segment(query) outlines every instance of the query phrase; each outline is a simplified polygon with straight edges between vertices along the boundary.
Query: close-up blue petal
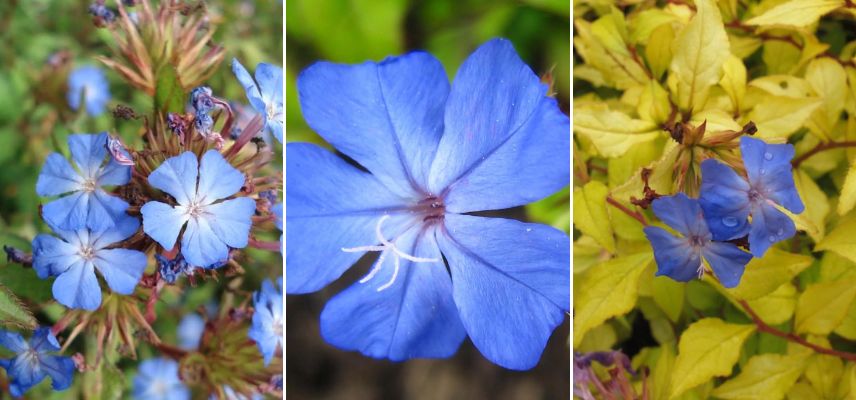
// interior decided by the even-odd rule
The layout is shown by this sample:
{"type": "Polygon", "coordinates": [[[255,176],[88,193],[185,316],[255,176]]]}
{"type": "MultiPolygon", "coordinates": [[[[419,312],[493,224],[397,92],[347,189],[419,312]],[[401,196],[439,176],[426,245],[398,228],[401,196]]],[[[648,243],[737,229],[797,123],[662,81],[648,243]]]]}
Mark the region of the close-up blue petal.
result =
{"type": "Polygon", "coordinates": [[[208,214],[201,218],[207,218],[211,228],[218,238],[227,245],[233,248],[243,248],[247,246],[250,229],[252,228],[252,217],[256,209],[256,203],[253,199],[246,197],[239,197],[205,207],[208,214]]]}
{"type": "Polygon", "coordinates": [[[80,259],[79,254],[80,248],[47,234],[40,234],[35,237],[32,244],[33,250],[33,268],[36,272],[38,277],[43,279],[63,272],[80,259]]]}
{"type": "Polygon", "coordinates": [[[253,78],[243,65],[235,58],[232,59],[231,67],[232,71],[244,89],[249,100],[252,104],[259,112],[263,112],[264,107],[259,89],[257,84],[253,78]],[[256,106],[257,102],[261,106],[261,110],[256,106]]]}
{"type": "MultiPolygon", "coordinates": [[[[260,63],[256,66],[255,75],[255,79],[259,86],[259,90],[262,98],[266,103],[271,102],[282,104],[283,100],[283,71],[281,67],[266,63],[260,63]]],[[[266,104],[269,108],[271,106],[266,104]]]]}
{"type": "Polygon", "coordinates": [[[61,304],[71,308],[81,308],[89,311],[93,311],[99,307],[101,303],[101,290],[96,277],[93,262],[78,261],[57,277],[52,286],[52,292],[55,299],[61,304]]]}
{"type": "Polygon", "coordinates": [[[741,250],[735,245],[730,243],[716,242],[710,242],[705,247],[703,251],[703,256],[707,260],[716,276],[725,288],[731,288],[736,287],[739,283],[744,271],[746,265],[752,258],[752,254],[741,250]]]}
{"type": "Polygon", "coordinates": [[[655,199],[651,204],[654,214],[667,225],[685,236],[695,235],[705,239],[709,239],[710,234],[705,221],[704,214],[698,200],[689,198],[684,193],[678,193],[672,196],[665,196],[655,199]]]}
{"type": "MultiPolygon", "coordinates": [[[[546,95],[547,87],[541,83],[538,77],[519,57],[510,41],[503,39],[494,39],[481,46],[467,58],[456,74],[444,110],[444,132],[431,168],[428,189],[430,193],[441,193],[456,181],[466,177],[469,171],[476,167],[527,124],[528,120],[536,113],[546,95]]],[[[560,150],[567,152],[567,145],[560,150]]]]}
{"type": "MultiPolygon", "coordinates": [[[[46,204],[42,207],[42,216],[48,224],[63,229],[70,230],[83,229],[87,224],[91,192],[79,191],[52,201],[46,204]]],[[[107,221],[96,221],[100,224],[107,221]]]]}
{"type": "Polygon", "coordinates": [[[156,358],[143,361],[140,365],[137,374],[133,380],[133,386],[132,395],[135,400],[190,400],[191,396],[190,390],[181,380],[179,376],[179,363],[173,360],[166,358],[156,358]]]}
{"type": "Polygon", "coordinates": [[[20,334],[0,329],[0,345],[10,351],[16,353],[20,353],[29,350],[29,344],[20,334]]]}
{"type": "Polygon", "coordinates": [[[73,375],[76,368],[73,359],[69,357],[46,355],[40,357],[40,367],[47,375],[51,377],[53,390],[57,391],[61,391],[70,387],[73,381],[73,375]]]}
{"type": "Polygon", "coordinates": [[[201,204],[210,204],[217,200],[233,195],[239,191],[246,181],[244,174],[227,162],[223,156],[216,150],[211,149],[206,152],[201,159],[199,174],[199,180],[197,192],[197,197],[201,204]]]}
{"type": "Polygon", "coordinates": [[[47,158],[38,178],[36,185],[36,193],[41,196],[55,196],[74,191],[82,190],[84,180],[64,157],[58,153],[52,153],[47,158]]]}
{"type": "Polygon", "coordinates": [[[679,282],[686,282],[699,277],[699,269],[702,264],[701,256],[699,251],[693,249],[686,238],[680,238],[673,235],[664,229],[653,226],[644,227],[644,232],[652,246],[657,266],[656,276],[667,276],[679,282]]]}
{"type": "Polygon", "coordinates": [[[444,265],[434,237],[434,229],[423,231],[415,227],[399,237],[395,243],[398,249],[407,254],[417,257],[436,260],[432,262],[414,262],[400,257],[400,271],[395,271],[395,253],[387,249],[382,266],[374,264],[372,268],[379,268],[371,278],[364,282],[355,283],[328,301],[321,314],[320,332],[327,342],[342,349],[357,351],[366,356],[400,361],[412,358],[445,358],[454,354],[467,336],[452,297],[452,282],[444,265]]]}
{"type": "Polygon", "coordinates": [[[97,180],[99,170],[104,162],[107,152],[106,146],[107,140],[107,136],[106,131],[98,134],[73,134],[68,136],[68,144],[72,159],[79,169],[83,177],[88,179],[97,180]]]}
{"type": "Polygon", "coordinates": [[[129,183],[131,176],[131,167],[127,165],[123,165],[116,162],[116,160],[111,157],[109,161],[101,170],[96,183],[101,186],[123,185],[129,183]]]}
{"type": "MultiPolygon", "coordinates": [[[[290,143],[285,146],[286,169],[291,172],[286,174],[286,203],[286,242],[290,244],[286,250],[286,293],[309,293],[320,289],[337,278],[362,256],[363,252],[343,252],[342,247],[354,247],[379,244],[374,230],[386,210],[403,209],[407,201],[394,194],[370,174],[359,170],[334,154],[316,145],[301,143],[290,143]]],[[[382,226],[384,234],[392,237],[398,234],[406,218],[394,216],[382,226]]]]}
{"type": "Polygon", "coordinates": [[[699,203],[703,209],[708,228],[712,234],[714,240],[732,240],[746,235],[749,230],[748,218],[750,211],[750,202],[748,193],[750,189],[749,184],[732,169],[726,165],[714,159],[708,159],[701,162],[702,179],[699,198],[699,203]]]}
{"type": "Polygon", "coordinates": [[[752,225],[749,234],[749,247],[752,254],[756,257],[762,257],[770,246],[778,242],[792,237],[796,232],[796,228],[794,222],[787,215],[780,211],[774,205],[764,202],[752,208],[752,225]]]}
{"type": "Polygon", "coordinates": [[[190,218],[187,223],[187,227],[182,235],[181,244],[181,252],[189,264],[200,267],[207,267],[215,264],[220,265],[228,260],[229,250],[228,246],[223,242],[213,230],[209,220],[205,218],[190,218]]]}
{"type": "Polygon", "coordinates": [[[346,65],[323,62],[315,63],[300,74],[297,84],[302,112],[309,126],[338,150],[352,158],[367,169],[390,190],[405,196],[420,195],[426,191],[428,170],[443,131],[443,119],[444,105],[450,88],[443,66],[432,56],[423,52],[414,52],[398,57],[390,57],[379,63],[369,62],[357,65],[346,65]]]}
{"type": "Polygon", "coordinates": [[[29,347],[34,350],[41,353],[52,352],[59,351],[61,347],[56,338],[51,332],[51,328],[47,327],[38,327],[33,333],[29,341],[29,347]]]}
{"type": "Polygon", "coordinates": [[[453,284],[453,296],[463,324],[473,343],[487,359],[506,368],[518,370],[530,369],[537,364],[552,332],[564,319],[569,309],[570,288],[569,239],[563,232],[544,225],[523,223],[513,220],[450,214],[445,217],[445,228],[436,234],[440,249],[448,262],[453,284]]]}
{"type": "Polygon", "coordinates": [[[166,249],[172,249],[175,245],[177,239],[181,229],[190,217],[181,209],[156,201],[150,201],[142,206],[140,210],[143,218],[143,229],[146,234],[166,249]]]}
{"type": "Polygon", "coordinates": [[[741,151],[749,180],[753,186],[759,189],[769,198],[795,213],[800,213],[804,210],[804,206],[795,187],[792,172],[791,161],[796,151],[792,144],[768,144],[761,140],[748,137],[742,137],[740,143],[741,151]]]}
{"type": "Polygon", "coordinates": [[[193,152],[187,151],[177,156],[173,157],[166,160],[148,176],[148,182],[153,186],[173,196],[179,204],[186,205],[196,198],[197,179],[199,166],[196,155],[193,152]]]}
{"type": "Polygon", "coordinates": [[[125,295],[132,294],[136,286],[139,282],[147,266],[147,258],[145,254],[139,251],[121,248],[103,249],[96,252],[93,262],[98,270],[104,278],[111,290],[117,293],[125,295]]]}

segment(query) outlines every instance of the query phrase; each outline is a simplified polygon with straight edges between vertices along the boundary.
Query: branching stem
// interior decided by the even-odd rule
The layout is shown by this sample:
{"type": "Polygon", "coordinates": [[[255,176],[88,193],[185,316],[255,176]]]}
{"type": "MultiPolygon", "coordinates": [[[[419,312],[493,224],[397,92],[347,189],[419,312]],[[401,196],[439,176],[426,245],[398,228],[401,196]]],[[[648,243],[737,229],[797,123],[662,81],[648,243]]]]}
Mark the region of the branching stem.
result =
{"type": "Polygon", "coordinates": [[[856,147],[856,141],[843,141],[839,142],[824,142],[820,143],[813,148],[807,152],[796,158],[791,161],[792,165],[795,170],[802,162],[814,155],[823,151],[837,148],[850,147],[856,147]]]}

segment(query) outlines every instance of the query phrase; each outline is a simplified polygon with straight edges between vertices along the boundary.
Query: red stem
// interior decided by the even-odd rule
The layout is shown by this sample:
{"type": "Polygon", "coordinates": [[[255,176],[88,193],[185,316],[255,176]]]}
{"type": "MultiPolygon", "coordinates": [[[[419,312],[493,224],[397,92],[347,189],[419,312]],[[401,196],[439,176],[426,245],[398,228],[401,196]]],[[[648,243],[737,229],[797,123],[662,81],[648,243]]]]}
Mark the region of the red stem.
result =
{"type": "Polygon", "coordinates": [[[609,196],[607,196],[606,199],[607,203],[611,205],[633,218],[640,222],[644,227],[649,225],[646,219],[641,213],[631,210],[616,200],[609,196]]]}
{"type": "Polygon", "coordinates": [[[844,141],[840,142],[830,142],[820,143],[813,148],[807,152],[796,158],[792,160],[792,167],[795,169],[803,162],[807,159],[816,154],[826,150],[837,148],[848,147],[852,147],[856,146],[856,141],[844,141]]]}
{"type": "Polygon", "coordinates": [[[281,248],[280,242],[274,242],[260,241],[255,239],[251,237],[249,240],[248,245],[252,247],[264,250],[279,252],[281,248]]]}

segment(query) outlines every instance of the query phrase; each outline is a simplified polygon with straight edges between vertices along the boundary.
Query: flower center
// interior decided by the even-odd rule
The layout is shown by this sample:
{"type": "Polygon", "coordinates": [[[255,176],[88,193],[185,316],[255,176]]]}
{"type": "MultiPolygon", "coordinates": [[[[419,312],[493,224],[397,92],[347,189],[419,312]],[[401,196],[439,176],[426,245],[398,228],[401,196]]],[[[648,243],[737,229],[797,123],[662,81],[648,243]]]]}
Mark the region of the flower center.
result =
{"type": "Polygon", "coordinates": [[[97,182],[93,179],[87,179],[83,182],[82,186],[82,190],[85,192],[89,192],[90,193],[95,191],[97,187],[97,182]]]}
{"type": "Polygon", "coordinates": [[[271,102],[266,105],[266,116],[267,120],[277,120],[277,118],[281,113],[275,103],[271,101],[271,102]]]}
{"type": "Polygon", "coordinates": [[[204,214],[204,206],[196,202],[192,202],[191,204],[187,206],[186,211],[187,214],[191,217],[195,219],[199,217],[203,214],[204,214]]]}
{"type": "Polygon", "coordinates": [[[415,212],[423,215],[423,222],[432,222],[441,221],[444,219],[445,211],[445,206],[443,202],[443,199],[433,195],[430,195],[417,203],[411,210],[415,212]]]}
{"type": "Polygon", "coordinates": [[[702,236],[696,235],[692,235],[688,238],[692,247],[697,248],[704,247],[706,243],[705,244],[706,240],[702,236]]]}
{"type": "Polygon", "coordinates": [[[83,258],[83,259],[88,261],[93,259],[95,256],[95,251],[92,247],[88,246],[84,246],[86,247],[81,248],[78,254],[83,258]]]}

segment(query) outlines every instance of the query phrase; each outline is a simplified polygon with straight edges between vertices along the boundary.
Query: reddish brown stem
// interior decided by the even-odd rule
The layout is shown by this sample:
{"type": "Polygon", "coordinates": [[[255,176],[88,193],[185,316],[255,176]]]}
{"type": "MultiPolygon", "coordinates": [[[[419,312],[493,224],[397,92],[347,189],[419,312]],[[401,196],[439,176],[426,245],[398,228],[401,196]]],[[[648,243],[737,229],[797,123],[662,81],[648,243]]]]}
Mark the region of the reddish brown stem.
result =
{"type": "Polygon", "coordinates": [[[830,142],[820,143],[810,150],[809,151],[794,159],[790,162],[795,170],[802,162],[814,155],[823,151],[832,149],[836,148],[851,147],[856,147],[856,141],[843,141],[841,142],[830,142]]]}
{"type": "Polygon", "coordinates": [[[649,225],[646,219],[641,213],[631,210],[616,200],[609,196],[607,196],[606,200],[608,204],[613,206],[626,214],[640,222],[644,227],[649,225]]]}
{"type": "Polygon", "coordinates": [[[777,329],[766,324],[750,306],[745,300],[739,299],[738,301],[743,309],[747,312],[760,332],[768,333],[798,344],[811,349],[818,353],[829,355],[842,358],[846,360],[856,362],[856,354],[839,351],[814,344],[793,333],[785,332],[777,329]]]}
{"type": "Polygon", "coordinates": [[[281,246],[280,242],[270,242],[257,240],[250,237],[248,246],[264,250],[273,251],[280,251],[281,246]]]}

